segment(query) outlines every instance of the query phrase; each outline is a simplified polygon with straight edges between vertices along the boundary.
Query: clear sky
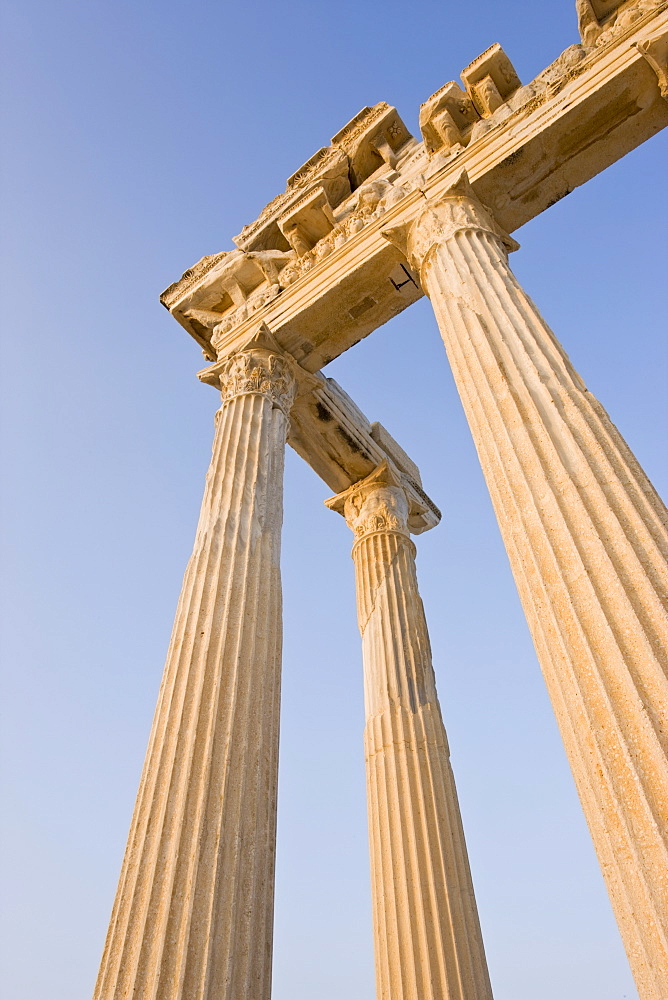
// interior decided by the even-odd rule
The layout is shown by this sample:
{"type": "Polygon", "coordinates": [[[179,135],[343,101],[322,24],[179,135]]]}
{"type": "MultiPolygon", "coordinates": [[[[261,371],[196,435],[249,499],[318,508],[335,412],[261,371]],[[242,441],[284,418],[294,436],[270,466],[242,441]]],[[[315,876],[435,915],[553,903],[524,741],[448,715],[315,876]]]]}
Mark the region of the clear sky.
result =
{"type": "MultiPolygon", "coordinates": [[[[2,995],[5,1000],[85,1000],[90,997],[104,939],[183,570],[191,547],[210,451],[216,394],[194,378],[203,361],[198,348],[158,303],[158,293],[203,255],[224,249],[298,167],[365,104],[394,103],[415,134],[419,104],[493,42],[501,42],[526,82],[577,38],[573,0],[450,2],[218,2],[163,0],[5,0],[4,213],[9,223],[2,250],[4,345],[4,721],[2,995]]],[[[417,541],[421,580],[496,1000],[622,1000],[636,996],[466,425],[428,301],[423,300],[328,367],[371,419],[380,419],[422,468],[425,487],[444,512],[443,524],[417,541]]],[[[342,519],[322,506],[329,491],[293,452],[288,451],[284,542],[285,640],[274,1000],[373,1000],[373,975],[362,746],[362,686],[349,532],[342,519]]],[[[665,456],[666,135],[658,136],[519,231],[513,267],[664,496],[668,493],[665,456]]]]}

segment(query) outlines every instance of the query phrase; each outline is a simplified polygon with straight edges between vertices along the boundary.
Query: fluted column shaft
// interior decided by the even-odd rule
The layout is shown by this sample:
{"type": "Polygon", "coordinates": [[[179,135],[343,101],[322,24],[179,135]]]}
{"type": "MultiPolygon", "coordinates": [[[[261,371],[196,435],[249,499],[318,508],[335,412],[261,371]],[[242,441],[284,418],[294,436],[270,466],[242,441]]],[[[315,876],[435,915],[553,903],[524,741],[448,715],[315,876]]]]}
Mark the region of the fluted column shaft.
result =
{"type": "MultiPolygon", "coordinates": [[[[599,402],[588,391],[530,299],[519,286],[507,263],[508,240],[473,194],[464,175],[439,203],[429,205],[402,240],[431,300],[469,422],[586,815],[642,1000],[664,1000],[668,995],[668,576],[668,517],[663,504],[599,402]]],[[[387,237],[398,242],[403,234],[394,232],[387,237]]]]}
{"type": "Polygon", "coordinates": [[[356,536],[353,553],[356,574],[358,619],[362,636],[366,716],[365,741],[377,994],[378,1000],[491,1000],[490,986],[447,741],[437,697],[428,632],[417,584],[414,547],[407,528],[408,503],[399,480],[383,465],[373,475],[327,504],[343,511],[356,536]]]}
{"type": "Polygon", "coordinates": [[[281,593],[279,567],[284,452],[294,380],[286,361],[265,348],[252,346],[226,363],[221,376],[223,404],[217,414],[214,446],[193,553],[186,571],[123,866],[94,1000],[270,1000],[281,647],[281,593]]]}

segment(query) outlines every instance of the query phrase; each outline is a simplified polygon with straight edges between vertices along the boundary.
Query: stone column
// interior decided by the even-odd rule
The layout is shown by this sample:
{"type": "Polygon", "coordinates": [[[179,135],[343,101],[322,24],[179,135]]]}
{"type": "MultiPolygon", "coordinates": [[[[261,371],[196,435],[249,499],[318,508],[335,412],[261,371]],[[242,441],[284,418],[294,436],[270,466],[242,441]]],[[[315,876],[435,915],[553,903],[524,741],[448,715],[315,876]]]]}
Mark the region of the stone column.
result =
{"type": "Polygon", "coordinates": [[[194,549],[186,571],[122,871],[95,993],[96,1000],[270,1000],[271,974],[281,647],[281,592],[279,566],[284,450],[295,383],[291,368],[261,335],[221,367],[222,407],[217,413],[214,446],[194,549]]]}
{"type": "Polygon", "coordinates": [[[642,1000],[664,1000],[668,995],[668,720],[667,510],[601,405],[588,391],[530,299],[519,286],[507,263],[507,251],[516,247],[477,200],[465,175],[438,201],[428,203],[414,225],[385,234],[404,249],[431,300],[469,422],[591,832],[642,1000]]]}
{"type": "Polygon", "coordinates": [[[490,1000],[491,992],[449,752],[436,691],[427,626],[417,584],[414,545],[408,533],[408,501],[399,477],[385,461],[366,479],[326,503],[344,515],[355,536],[353,551],[357,588],[358,622],[362,634],[366,717],[365,744],[377,994],[378,1000],[490,1000]]]}

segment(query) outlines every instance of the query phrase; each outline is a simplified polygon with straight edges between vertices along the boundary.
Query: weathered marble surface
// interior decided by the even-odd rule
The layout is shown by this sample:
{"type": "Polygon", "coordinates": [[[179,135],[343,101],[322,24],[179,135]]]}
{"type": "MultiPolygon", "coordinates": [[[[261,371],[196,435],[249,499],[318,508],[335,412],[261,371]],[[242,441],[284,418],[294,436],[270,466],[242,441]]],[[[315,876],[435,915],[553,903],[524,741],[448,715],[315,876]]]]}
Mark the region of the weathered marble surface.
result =
{"type": "Polygon", "coordinates": [[[491,991],[447,739],[437,695],[427,625],[417,583],[414,546],[409,533],[410,501],[398,472],[385,460],[371,475],[326,503],[343,514],[354,535],[353,557],[356,577],[358,621],[362,637],[366,720],[364,740],[365,747],[377,993],[378,1000],[491,1000],[491,991]]]}
{"type": "Polygon", "coordinates": [[[216,416],[215,439],[193,554],[186,571],[123,866],[94,1000],[270,1000],[271,980],[281,649],[280,533],[282,518],[282,478],[289,409],[295,394],[295,379],[288,362],[258,338],[241,353],[228,359],[221,377],[222,405],[216,416]]]}
{"type": "Polygon", "coordinates": [[[668,995],[668,558],[668,512],[600,403],[590,394],[531,300],[519,286],[506,260],[515,245],[475,196],[465,174],[437,201],[426,202],[416,222],[385,234],[404,249],[432,303],[480,459],[582,803],[642,1000],[664,1000],[668,995]]]}
{"type": "Polygon", "coordinates": [[[312,461],[328,481],[347,487],[388,457],[397,463],[396,474],[410,503],[410,528],[418,534],[437,523],[441,515],[422,489],[418,470],[382,425],[370,423],[336,383],[304,372],[280,350],[265,326],[243,348],[207,370],[206,377],[221,393],[213,451],[193,554],[186,572],[94,1000],[149,996],[154,1000],[270,1000],[281,648],[280,545],[283,457],[292,412],[300,418],[301,445],[315,451],[312,461]],[[327,412],[326,427],[334,430],[332,439],[319,431],[313,408],[327,412]],[[333,446],[342,434],[347,447],[333,446]]]}
{"type": "Polygon", "coordinates": [[[416,217],[423,194],[437,198],[465,168],[477,193],[507,232],[516,229],[668,124],[667,78],[668,4],[665,0],[627,0],[622,4],[596,0],[596,8],[607,7],[591,38],[583,27],[585,41],[570,46],[531,82],[522,85],[507,55],[495,44],[462,71],[463,88],[450,81],[425,102],[420,113],[423,142],[411,137],[395,109],[383,103],[364,109],[288,180],[287,186],[236,239],[238,249],[205,257],[164,292],[161,300],[212,360],[245,343],[258,322],[265,322],[279,342],[307,371],[316,371],[420,297],[422,290],[399,253],[382,239],[381,229],[416,217]]]}

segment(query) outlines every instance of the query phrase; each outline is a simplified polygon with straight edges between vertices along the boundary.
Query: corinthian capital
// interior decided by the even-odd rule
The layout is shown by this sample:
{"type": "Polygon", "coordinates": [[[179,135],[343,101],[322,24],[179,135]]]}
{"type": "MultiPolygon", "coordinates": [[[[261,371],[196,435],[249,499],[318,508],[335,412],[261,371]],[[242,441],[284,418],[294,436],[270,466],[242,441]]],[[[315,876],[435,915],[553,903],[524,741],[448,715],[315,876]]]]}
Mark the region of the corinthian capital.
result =
{"type": "Polygon", "coordinates": [[[497,225],[489,209],[480,202],[472,188],[466,171],[462,171],[457,180],[436,198],[427,199],[424,209],[415,220],[382,232],[382,236],[400,249],[414,269],[420,272],[431,251],[454,237],[458,232],[474,230],[486,232],[497,238],[504,253],[519,249],[519,244],[497,225]]]}
{"type": "Polygon", "coordinates": [[[385,459],[367,478],[357,483],[344,492],[325,502],[328,507],[343,514],[357,541],[375,532],[391,532],[409,536],[408,520],[410,509],[409,501],[399,475],[385,459]]]}
{"type": "MultiPolygon", "coordinates": [[[[296,362],[283,352],[264,323],[246,344],[200,374],[200,379],[220,388],[223,404],[239,396],[253,394],[266,396],[288,416],[297,392],[299,379],[296,362]]],[[[304,380],[310,377],[303,371],[304,380]]]]}

